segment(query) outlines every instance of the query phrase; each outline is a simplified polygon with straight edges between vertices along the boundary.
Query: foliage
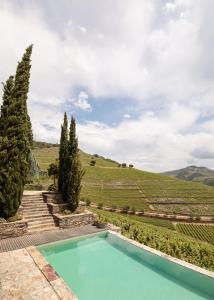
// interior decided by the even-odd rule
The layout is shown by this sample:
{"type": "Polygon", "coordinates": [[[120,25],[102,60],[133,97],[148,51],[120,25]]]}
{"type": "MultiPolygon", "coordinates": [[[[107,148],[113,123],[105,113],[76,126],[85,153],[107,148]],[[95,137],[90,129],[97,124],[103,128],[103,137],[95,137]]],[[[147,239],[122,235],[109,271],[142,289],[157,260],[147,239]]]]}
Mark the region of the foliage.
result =
{"type": "Polygon", "coordinates": [[[55,183],[57,176],[58,178],[59,170],[59,165],[57,160],[55,163],[51,163],[49,166],[48,170],[48,174],[49,176],[53,176],[54,180],[54,185],[57,183],[55,183]]]}
{"type": "Polygon", "coordinates": [[[68,165],[67,166],[68,154],[68,126],[67,115],[65,112],[64,117],[64,121],[62,126],[61,127],[60,147],[59,150],[59,163],[58,182],[58,191],[61,192],[62,192],[64,199],[67,192],[67,184],[66,184],[68,169],[67,171],[68,165]]]}
{"type": "Polygon", "coordinates": [[[15,215],[8,218],[7,221],[8,222],[13,222],[17,221],[22,220],[22,216],[16,213],[15,215]]]}
{"type": "Polygon", "coordinates": [[[56,184],[51,184],[50,186],[49,184],[48,191],[57,191],[57,187],[56,184]]]}
{"type": "Polygon", "coordinates": [[[97,207],[98,209],[102,209],[103,207],[103,203],[98,203],[97,207]]]}
{"type": "Polygon", "coordinates": [[[91,160],[90,162],[90,166],[95,166],[96,164],[96,160],[91,160]]]}
{"type": "Polygon", "coordinates": [[[85,203],[86,201],[86,206],[90,206],[91,202],[91,200],[90,199],[86,199],[85,203]]]}
{"type": "Polygon", "coordinates": [[[99,222],[104,223],[108,222],[120,227],[121,227],[122,233],[128,237],[146,245],[161,251],[167,254],[207,269],[213,271],[214,271],[214,247],[208,244],[194,239],[165,228],[159,228],[159,227],[133,220],[129,216],[119,215],[112,213],[100,210],[96,210],[98,217],[99,222]]]}
{"type": "Polygon", "coordinates": [[[70,206],[71,211],[75,211],[75,210],[78,206],[80,197],[81,185],[81,181],[83,176],[85,172],[82,168],[79,156],[78,141],[76,135],[76,123],[74,118],[72,117],[71,119],[69,136],[68,151],[68,172],[67,187],[68,185],[67,192],[67,200],[70,206]]]}
{"type": "Polygon", "coordinates": [[[190,236],[194,238],[202,240],[214,245],[214,226],[212,225],[205,225],[199,224],[201,225],[193,224],[185,224],[180,223],[176,224],[176,230],[177,230],[182,233],[190,236]]]}
{"type": "Polygon", "coordinates": [[[133,164],[129,164],[129,168],[133,168],[135,166],[133,164]]]}
{"type": "Polygon", "coordinates": [[[32,45],[27,48],[27,49],[17,67],[15,77],[10,76],[3,88],[3,103],[1,108],[0,125],[0,207],[0,214],[7,218],[15,214],[20,204],[25,183],[26,183],[30,168],[30,150],[33,138],[30,119],[27,110],[27,96],[29,88],[29,82],[30,76],[32,45]]]}
{"type": "Polygon", "coordinates": [[[122,168],[126,168],[127,164],[125,163],[123,163],[121,164],[122,168]]]}

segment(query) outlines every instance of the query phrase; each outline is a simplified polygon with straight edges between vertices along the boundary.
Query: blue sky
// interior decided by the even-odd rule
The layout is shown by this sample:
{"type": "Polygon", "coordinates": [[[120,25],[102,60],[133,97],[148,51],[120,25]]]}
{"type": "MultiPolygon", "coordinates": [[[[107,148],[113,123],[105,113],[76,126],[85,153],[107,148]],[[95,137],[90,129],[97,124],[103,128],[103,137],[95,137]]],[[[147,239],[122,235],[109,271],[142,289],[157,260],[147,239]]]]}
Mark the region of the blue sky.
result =
{"type": "Polygon", "coordinates": [[[60,127],[64,111],[76,117],[80,147],[90,153],[96,153],[122,162],[131,163],[140,168],[156,172],[179,168],[192,164],[214,168],[214,53],[214,22],[213,15],[214,5],[213,0],[108,0],[104,1],[96,0],[63,0],[59,1],[43,0],[1,0],[0,5],[0,25],[1,43],[0,62],[1,66],[0,79],[3,83],[10,74],[14,74],[17,62],[21,57],[24,50],[30,43],[34,44],[32,59],[31,82],[28,103],[28,109],[31,117],[35,140],[59,142],[60,127]]]}

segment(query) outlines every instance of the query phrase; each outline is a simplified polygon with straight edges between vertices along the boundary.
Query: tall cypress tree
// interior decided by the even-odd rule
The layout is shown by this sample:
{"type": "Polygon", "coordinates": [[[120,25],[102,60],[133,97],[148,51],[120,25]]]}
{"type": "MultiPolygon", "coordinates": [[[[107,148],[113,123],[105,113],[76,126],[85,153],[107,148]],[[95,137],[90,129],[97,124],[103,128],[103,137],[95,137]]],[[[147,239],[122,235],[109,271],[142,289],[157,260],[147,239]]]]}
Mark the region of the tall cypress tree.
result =
{"type": "Polygon", "coordinates": [[[26,181],[29,170],[30,147],[32,143],[32,133],[30,119],[27,112],[27,94],[29,89],[30,67],[31,69],[30,58],[32,50],[32,45],[26,49],[21,62],[19,62],[16,70],[15,81],[11,76],[4,86],[3,103],[1,108],[0,125],[0,204],[0,214],[6,218],[15,214],[21,202],[21,198],[23,193],[24,185],[26,181]]]}
{"type": "Polygon", "coordinates": [[[68,128],[67,115],[65,112],[64,117],[64,121],[62,126],[61,127],[60,147],[59,152],[59,165],[58,184],[58,191],[63,193],[64,196],[66,193],[66,175],[66,164],[68,153],[68,128]]]}
{"type": "Polygon", "coordinates": [[[25,182],[26,183],[30,168],[30,149],[32,145],[33,141],[33,136],[31,126],[30,118],[28,114],[27,107],[27,100],[29,88],[30,72],[31,67],[31,63],[32,45],[30,45],[26,50],[22,58],[21,62],[18,63],[15,76],[14,84],[13,97],[16,104],[16,109],[15,113],[19,118],[19,130],[17,131],[19,154],[19,171],[22,177],[22,185],[21,190],[23,191],[25,182]]]}
{"type": "Polygon", "coordinates": [[[76,125],[75,120],[72,116],[70,127],[69,138],[68,146],[67,175],[67,194],[66,199],[69,204],[70,208],[71,211],[75,211],[79,203],[80,194],[81,188],[81,180],[84,174],[84,172],[81,166],[81,164],[79,156],[78,144],[78,140],[76,136],[76,125]]]}
{"type": "Polygon", "coordinates": [[[22,188],[22,180],[21,175],[19,171],[19,154],[17,132],[19,123],[19,119],[16,113],[16,102],[13,97],[13,93],[14,83],[13,78],[11,75],[4,86],[3,100],[3,104],[1,108],[1,113],[0,122],[1,126],[0,151],[0,214],[4,217],[8,217],[14,215],[20,204],[22,188]]]}

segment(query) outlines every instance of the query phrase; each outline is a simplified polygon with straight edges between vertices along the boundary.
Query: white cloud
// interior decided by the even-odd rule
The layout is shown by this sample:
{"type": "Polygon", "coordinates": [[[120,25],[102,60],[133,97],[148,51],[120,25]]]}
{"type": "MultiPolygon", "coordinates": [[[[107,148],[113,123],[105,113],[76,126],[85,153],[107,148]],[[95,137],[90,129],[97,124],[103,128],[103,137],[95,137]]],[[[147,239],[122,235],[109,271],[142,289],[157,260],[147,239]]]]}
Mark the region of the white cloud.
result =
{"type": "Polygon", "coordinates": [[[89,96],[88,95],[86,92],[82,91],[78,94],[78,95],[77,99],[73,99],[70,101],[74,104],[73,105],[83,110],[90,111],[92,110],[91,104],[88,101],[89,96]]]}
{"type": "Polygon", "coordinates": [[[129,119],[131,117],[130,114],[125,114],[122,116],[126,119],[129,119]]]}
{"type": "MultiPolygon", "coordinates": [[[[138,113],[138,119],[124,117],[123,121],[118,125],[109,126],[94,122],[78,126],[81,144],[86,151],[97,152],[116,159],[133,163],[149,170],[162,170],[184,166],[192,162],[203,165],[202,155],[193,154],[213,152],[208,148],[213,148],[214,123],[212,118],[214,114],[214,70],[214,46],[213,39],[214,33],[213,0],[177,0],[173,1],[119,0],[113,5],[111,1],[94,0],[89,2],[85,1],[56,1],[49,6],[49,1],[15,1],[1,0],[0,5],[0,26],[1,44],[0,61],[1,67],[0,82],[5,81],[10,74],[14,74],[16,64],[28,44],[34,43],[29,100],[29,109],[33,124],[34,133],[37,139],[57,141],[59,134],[59,129],[66,100],[79,88],[87,90],[93,97],[121,99],[131,98],[135,99],[135,109],[138,113]]],[[[83,110],[92,110],[87,94],[84,92],[72,101],[75,106],[83,110]]],[[[206,158],[206,164],[214,167],[213,161],[206,158]]]]}

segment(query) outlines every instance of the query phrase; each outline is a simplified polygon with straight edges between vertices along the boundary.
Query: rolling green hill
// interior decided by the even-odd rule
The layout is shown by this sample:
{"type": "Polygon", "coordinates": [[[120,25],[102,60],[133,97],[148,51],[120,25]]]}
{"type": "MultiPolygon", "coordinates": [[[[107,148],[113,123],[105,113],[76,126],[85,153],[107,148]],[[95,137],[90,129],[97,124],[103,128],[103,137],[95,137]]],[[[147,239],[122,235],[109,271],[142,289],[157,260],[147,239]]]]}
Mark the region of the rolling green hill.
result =
{"type": "MultiPolygon", "coordinates": [[[[89,199],[93,202],[102,203],[105,205],[121,207],[128,206],[137,210],[141,210],[177,213],[183,213],[195,215],[214,215],[214,188],[205,185],[201,183],[186,181],[174,178],[161,174],[147,172],[132,168],[120,168],[116,162],[100,157],[92,156],[81,151],[80,153],[83,166],[86,171],[83,181],[83,186],[81,195],[82,199],[89,199]],[[92,159],[96,160],[96,166],[89,166],[92,159]]],[[[47,170],[48,165],[58,157],[58,147],[50,147],[48,148],[35,148],[33,151],[35,157],[42,170],[47,170]]]]}
{"type": "Polygon", "coordinates": [[[213,186],[214,186],[214,170],[205,167],[189,166],[188,167],[176,170],[166,172],[162,173],[169,176],[177,177],[176,178],[190,181],[194,181],[201,182],[208,185],[213,186]]]}

